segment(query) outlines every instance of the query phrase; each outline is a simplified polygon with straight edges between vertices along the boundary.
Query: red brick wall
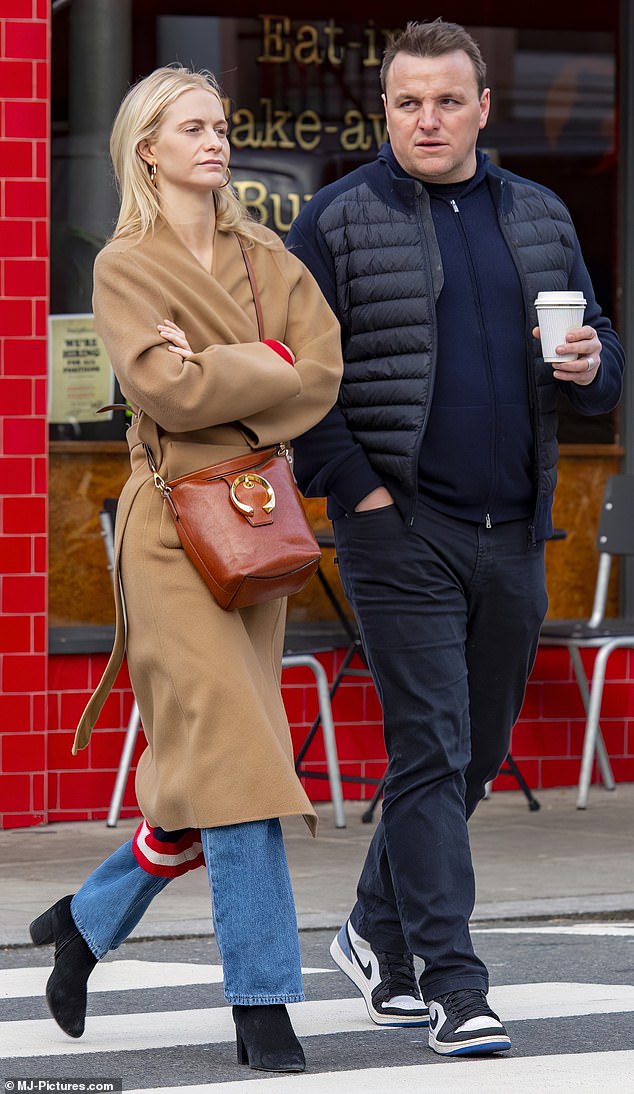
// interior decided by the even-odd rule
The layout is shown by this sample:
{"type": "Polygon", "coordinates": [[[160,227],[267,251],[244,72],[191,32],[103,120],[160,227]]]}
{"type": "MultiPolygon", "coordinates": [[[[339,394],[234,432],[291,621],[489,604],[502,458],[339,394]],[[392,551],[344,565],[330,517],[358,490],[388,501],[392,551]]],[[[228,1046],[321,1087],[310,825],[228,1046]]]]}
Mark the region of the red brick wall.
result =
{"type": "Polygon", "coordinates": [[[41,823],[47,813],[46,763],[47,625],[47,503],[46,340],[48,277],[49,39],[49,0],[3,0],[0,27],[0,780],[1,826],[41,823]]]}

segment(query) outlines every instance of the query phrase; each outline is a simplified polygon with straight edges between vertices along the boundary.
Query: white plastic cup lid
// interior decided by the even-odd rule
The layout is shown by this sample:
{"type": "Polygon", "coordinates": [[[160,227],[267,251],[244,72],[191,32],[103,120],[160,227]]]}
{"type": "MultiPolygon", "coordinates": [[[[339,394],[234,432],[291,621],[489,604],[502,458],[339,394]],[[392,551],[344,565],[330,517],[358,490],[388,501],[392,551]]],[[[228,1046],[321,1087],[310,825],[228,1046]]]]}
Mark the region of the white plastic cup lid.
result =
{"type": "Polygon", "coordinates": [[[537,296],[535,303],[535,307],[574,307],[585,306],[587,302],[582,291],[540,291],[537,296]]]}

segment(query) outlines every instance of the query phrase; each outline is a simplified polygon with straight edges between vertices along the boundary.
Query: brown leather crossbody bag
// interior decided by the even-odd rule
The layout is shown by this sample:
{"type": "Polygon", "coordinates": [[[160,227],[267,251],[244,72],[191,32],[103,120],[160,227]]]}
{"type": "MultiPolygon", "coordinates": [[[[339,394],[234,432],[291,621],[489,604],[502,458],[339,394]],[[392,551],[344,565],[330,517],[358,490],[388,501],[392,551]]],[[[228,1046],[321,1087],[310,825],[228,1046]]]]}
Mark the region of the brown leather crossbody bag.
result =
{"type": "MultiPolygon", "coordinates": [[[[236,609],[297,593],[315,572],[320,560],[321,552],[305,512],[292,470],[290,449],[282,442],[167,481],[160,476],[151,450],[144,446],[154,481],[173,517],[182,546],[222,609],[236,609]]],[[[254,273],[246,251],[242,249],[256,308],[260,340],[263,336],[262,314],[254,273]]]]}

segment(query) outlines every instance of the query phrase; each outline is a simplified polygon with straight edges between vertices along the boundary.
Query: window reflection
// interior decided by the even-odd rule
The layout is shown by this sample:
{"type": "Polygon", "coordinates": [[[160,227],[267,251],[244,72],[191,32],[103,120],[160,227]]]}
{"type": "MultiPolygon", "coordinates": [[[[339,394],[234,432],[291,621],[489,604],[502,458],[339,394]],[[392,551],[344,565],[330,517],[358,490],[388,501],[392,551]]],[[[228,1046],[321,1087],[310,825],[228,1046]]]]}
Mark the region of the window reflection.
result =
{"type": "MultiPolygon", "coordinates": [[[[385,136],[378,72],[386,30],[384,21],[270,16],[235,18],[205,12],[198,3],[148,5],[131,0],[111,7],[106,25],[95,28],[73,23],[75,4],[62,7],[53,19],[53,80],[51,309],[54,314],[89,313],[93,259],[112,229],[117,201],[106,149],[111,120],[130,79],[171,61],[213,69],[224,87],[231,124],[233,182],[250,211],[284,237],[300,208],[318,188],[375,155],[385,136]]],[[[614,317],[616,256],[615,43],[610,32],[531,30],[470,25],[488,61],[493,111],[480,142],[501,165],[553,188],[570,207],[600,303],[614,317]]],[[[124,414],[115,414],[110,421],[51,424],[51,624],[110,620],[111,594],[97,514],[105,496],[116,496],[127,474],[124,414]]],[[[615,417],[577,419],[562,401],[560,441],[611,443],[617,439],[615,417]]],[[[403,26],[412,13],[394,9],[392,28],[403,26]]],[[[113,401],[122,401],[117,387],[113,401]]]]}

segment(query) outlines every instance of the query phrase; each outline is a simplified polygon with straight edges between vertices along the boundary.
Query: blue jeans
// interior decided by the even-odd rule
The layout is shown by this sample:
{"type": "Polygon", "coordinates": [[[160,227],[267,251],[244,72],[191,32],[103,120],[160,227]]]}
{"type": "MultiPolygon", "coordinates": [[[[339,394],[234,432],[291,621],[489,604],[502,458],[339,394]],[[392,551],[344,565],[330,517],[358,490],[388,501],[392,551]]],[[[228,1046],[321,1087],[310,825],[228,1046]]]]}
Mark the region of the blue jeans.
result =
{"type": "Polygon", "coordinates": [[[398,953],[408,950],[425,960],[421,986],[426,1001],[459,988],[488,989],[488,971],[473,949],[468,925],[475,901],[475,882],[466,822],[507,755],[512,727],[519,713],[535,655],[546,604],[543,544],[528,546],[528,521],[514,521],[487,528],[422,508],[412,529],[407,529],[395,505],[335,519],[334,528],[342,583],[357,620],[365,653],[382,705],[388,763],[381,816],[368,851],[350,920],[357,931],[379,950],[398,953]]]}
{"type": "MultiPolygon", "coordinates": [[[[201,829],[201,840],[211,888],[213,923],[223,966],[225,998],[231,1004],[258,1005],[303,1001],[300,952],[295,909],[280,821],[273,819],[219,827],[201,829]]],[[[74,897],[71,906],[72,916],[86,943],[98,959],[117,947],[128,937],[154,898],[172,879],[151,875],[138,864],[133,854],[131,840],[119,848],[93,872],[74,897]]]]}

